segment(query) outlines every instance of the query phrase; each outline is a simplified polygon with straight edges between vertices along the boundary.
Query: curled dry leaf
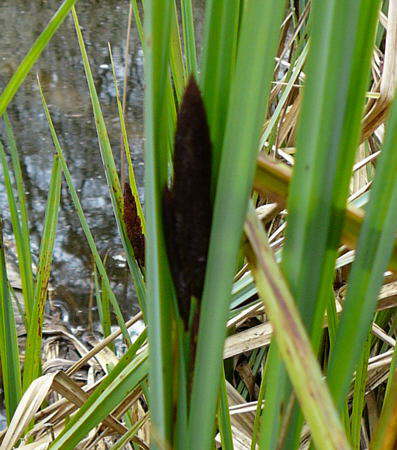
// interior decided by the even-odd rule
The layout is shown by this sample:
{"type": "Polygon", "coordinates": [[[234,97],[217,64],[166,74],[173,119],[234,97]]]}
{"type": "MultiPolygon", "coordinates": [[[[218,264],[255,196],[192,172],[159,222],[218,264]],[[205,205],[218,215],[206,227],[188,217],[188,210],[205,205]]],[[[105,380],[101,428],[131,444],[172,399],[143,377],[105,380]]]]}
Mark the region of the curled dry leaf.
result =
{"type": "Polygon", "coordinates": [[[9,426],[0,447],[5,450],[12,449],[17,441],[21,438],[23,432],[30,423],[39,408],[51,389],[56,372],[51,374],[48,374],[34,380],[28,388],[20,401],[9,426]]]}

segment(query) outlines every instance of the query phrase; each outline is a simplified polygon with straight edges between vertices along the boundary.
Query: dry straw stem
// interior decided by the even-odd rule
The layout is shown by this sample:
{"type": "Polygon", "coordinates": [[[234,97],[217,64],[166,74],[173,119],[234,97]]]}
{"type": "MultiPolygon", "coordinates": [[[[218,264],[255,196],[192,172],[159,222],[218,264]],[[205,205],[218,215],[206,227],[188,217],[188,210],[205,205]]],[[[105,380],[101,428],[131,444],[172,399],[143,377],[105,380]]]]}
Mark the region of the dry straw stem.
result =
{"type": "Polygon", "coordinates": [[[361,140],[364,141],[386,120],[390,105],[393,99],[395,90],[397,83],[397,1],[389,1],[387,23],[385,24],[386,32],[386,42],[384,58],[383,70],[380,82],[380,94],[378,98],[366,115],[363,122],[363,126],[361,140]]]}
{"type": "MultiPolygon", "coordinates": [[[[71,375],[80,369],[87,361],[93,357],[99,352],[105,348],[108,344],[112,342],[118,337],[122,334],[122,330],[120,328],[115,331],[104,339],[94,347],[85,355],[79,360],[70,367],[66,373],[69,375],[71,375]]],[[[141,320],[143,316],[142,312],[140,312],[124,324],[127,330],[130,327],[139,320],[141,320]]]]}
{"type": "Polygon", "coordinates": [[[318,448],[341,450],[350,448],[335,407],[333,403],[307,335],[294,302],[268,243],[267,237],[252,208],[248,214],[245,226],[245,231],[250,244],[246,246],[246,253],[261,297],[265,304],[267,312],[274,328],[277,343],[307,422],[311,430],[314,442],[318,448]]]}
{"type": "MultiPolygon", "coordinates": [[[[259,155],[257,162],[257,166],[254,184],[254,189],[264,195],[271,195],[281,205],[285,205],[287,199],[289,186],[292,174],[292,170],[285,164],[273,161],[263,155],[259,155]]],[[[341,238],[343,243],[350,249],[355,249],[364,217],[364,210],[351,206],[346,206],[345,215],[345,220],[341,238]]],[[[388,268],[395,273],[397,272],[397,242],[394,243],[393,251],[388,268]]]]}

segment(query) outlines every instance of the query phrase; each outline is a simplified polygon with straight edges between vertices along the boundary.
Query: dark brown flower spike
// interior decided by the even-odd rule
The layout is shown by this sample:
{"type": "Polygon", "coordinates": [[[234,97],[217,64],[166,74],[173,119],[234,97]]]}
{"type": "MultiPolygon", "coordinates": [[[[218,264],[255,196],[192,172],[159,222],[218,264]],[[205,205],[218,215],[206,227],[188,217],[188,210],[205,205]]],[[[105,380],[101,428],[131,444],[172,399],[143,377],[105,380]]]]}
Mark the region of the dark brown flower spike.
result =
{"type": "MultiPolygon", "coordinates": [[[[186,89],[178,112],[173,161],[174,172],[172,186],[165,188],[163,203],[167,251],[174,283],[176,289],[180,314],[187,330],[189,323],[192,297],[196,298],[199,307],[203,289],[212,216],[212,209],[210,196],[211,188],[211,144],[205,110],[200,91],[192,75],[186,89]]],[[[198,309],[195,315],[198,317],[198,309]]]]}
{"type": "Polygon", "coordinates": [[[129,183],[124,183],[124,215],[123,217],[128,237],[131,243],[134,253],[134,255],[142,271],[144,269],[145,261],[145,239],[142,230],[141,221],[137,211],[137,208],[135,198],[131,190],[129,183]]]}

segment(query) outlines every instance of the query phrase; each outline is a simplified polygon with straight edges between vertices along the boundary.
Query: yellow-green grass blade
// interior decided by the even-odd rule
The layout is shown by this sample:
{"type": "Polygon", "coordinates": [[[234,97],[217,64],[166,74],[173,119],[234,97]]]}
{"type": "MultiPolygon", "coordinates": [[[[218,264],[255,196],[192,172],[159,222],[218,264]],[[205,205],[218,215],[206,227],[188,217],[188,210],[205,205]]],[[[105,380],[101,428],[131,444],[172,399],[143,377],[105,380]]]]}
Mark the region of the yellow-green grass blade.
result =
{"type": "Polygon", "coordinates": [[[176,409],[177,407],[174,430],[174,445],[175,449],[180,450],[188,448],[188,436],[186,432],[188,428],[188,397],[187,392],[190,379],[189,381],[187,376],[188,372],[187,368],[189,363],[189,352],[190,348],[189,339],[186,335],[183,329],[183,323],[178,323],[178,349],[181,349],[181,353],[178,358],[178,372],[175,384],[177,383],[175,390],[177,392],[176,409]]]}
{"type": "Polygon", "coordinates": [[[140,16],[139,9],[138,5],[137,0],[130,0],[133,8],[133,12],[137,29],[139,38],[142,45],[144,41],[143,33],[143,29],[142,22],[140,16]]]}
{"type": "MultiPolygon", "coordinates": [[[[172,401],[173,397],[174,374],[176,370],[173,355],[173,339],[172,330],[175,320],[174,316],[170,277],[162,227],[162,197],[168,174],[168,154],[167,143],[171,141],[170,130],[163,124],[168,120],[163,113],[167,112],[168,100],[167,93],[169,54],[170,28],[172,21],[172,3],[168,0],[145,0],[145,78],[146,82],[145,105],[145,213],[147,230],[146,251],[146,277],[147,295],[150,300],[148,315],[148,331],[150,350],[150,375],[149,379],[151,416],[152,424],[160,441],[172,445],[173,415],[172,401]]],[[[159,448],[154,443],[153,448],[159,448]]]]}
{"type": "Polygon", "coordinates": [[[390,381],[388,384],[389,389],[384,401],[381,414],[379,419],[374,437],[370,445],[370,450],[395,450],[397,443],[397,370],[395,367],[390,376],[390,381]]]}
{"type": "Polygon", "coordinates": [[[359,362],[356,369],[356,377],[355,375],[351,418],[350,417],[351,425],[350,440],[353,450],[360,450],[362,420],[362,416],[365,405],[365,398],[368,367],[368,359],[370,356],[372,337],[371,333],[367,338],[362,351],[359,362]]]}
{"type": "Polygon", "coordinates": [[[246,3],[244,8],[234,77],[231,87],[228,115],[216,192],[205,282],[202,301],[196,360],[191,400],[190,425],[190,448],[204,450],[211,447],[212,435],[219,386],[220,366],[226,329],[225,324],[229,308],[229,300],[236,266],[243,226],[254,175],[260,129],[265,112],[274,65],[274,58],[279,37],[278,32],[284,9],[284,1],[271,1],[255,0],[246,3]]]}
{"type": "Polygon", "coordinates": [[[396,432],[395,434],[397,415],[395,412],[397,411],[396,405],[397,397],[397,348],[395,347],[389,371],[389,376],[387,382],[380,419],[378,422],[377,427],[370,446],[371,450],[383,450],[389,448],[393,448],[397,439],[396,432]]]}
{"type": "Polygon", "coordinates": [[[29,316],[33,301],[34,285],[34,280],[32,268],[32,263],[30,241],[29,222],[24,182],[15,138],[12,127],[6,112],[4,118],[8,144],[11,157],[12,164],[18,195],[18,201],[20,216],[20,225],[24,251],[22,257],[18,256],[18,261],[20,270],[22,285],[26,285],[26,297],[24,296],[24,302],[27,303],[28,308],[25,307],[27,320],[29,320],[29,316]]]}
{"type": "MultiPolygon", "coordinates": [[[[107,293],[106,286],[101,279],[101,284],[98,279],[97,268],[95,264],[94,265],[93,277],[94,281],[94,289],[97,307],[103,335],[105,338],[111,334],[111,328],[110,307],[109,297],[107,293]]],[[[114,346],[114,342],[108,344],[109,349],[111,349],[114,353],[115,349],[114,346]]]]}
{"type": "MultiPolygon", "coordinates": [[[[108,337],[111,333],[111,325],[110,304],[109,297],[104,283],[101,279],[101,290],[100,301],[98,304],[98,309],[100,317],[101,324],[104,337],[108,337]]],[[[114,345],[113,343],[108,346],[114,351],[114,345]]],[[[105,258],[104,264],[106,264],[106,260],[105,258]]]]}
{"type": "Polygon", "coordinates": [[[109,139],[106,126],[101,109],[95,86],[81,30],[76,12],[72,7],[72,12],[78,41],[81,53],[94,114],[101,156],[105,172],[114,214],[123,246],[126,254],[127,262],[131,272],[132,277],[141,309],[145,312],[145,290],[143,277],[135,258],[131,243],[126,233],[126,229],[123,219],[123,196],[109,139]]]}
{"type": "Polygon", "coordinates": [[[141,203],[138,192],[134,170],[131,155],[131,150],[129,145],[124,115],[119,93],[118,86],[112,52],[111,47],[109,42],[108,46],[112,69],[114,84],[116,93],[116,97],[120,123],[124,148],[128,165],[129,183],[136,202],[138,214],[140,219],[142,228],[143,234],[145,234],[145,220],[141,203]]]}
{"type": "Polygon", "coordinates": [[[26,391],[32,381],[36,379],[40,374],[41,357],[42,329],[44,314],[45,303],[47,298],[47,288],[51,270],[53,251],[57,225],[61,187],[61,167],[58,156],[55,154],[49,189],[49,191],[45,215],[45,219],[39,255],[39,263],[36,278],[33,309],[31,313],[31,317],[27,333],[23,379],[23,390],[26,391]]]}
{"type": "Polygon", "coordinates": [[[14,234],[19,266],[24,304],[24,316],[26,319],[30,318],[33,306],[34,298],[34,289],[32,285],[33,281],[32,266],[29,266],[29,261],[31,264],[30,250],[26,245],[26,236],[24,236],[25,230],[22,230],[21,218],[18,212],[18,206],[12,186],[11,176],[9,170],[5,152],[2,144],[0,141],[0,157],[3,173],[4,182],[6,190],[12,226],[14,234]]]}
{"type": "Polygon", "coordinates": [[[238,37],[238,31],[240,11],[240,0],[230,0],[226,2],[214,0],[207,0],[206,5],[205,20],[200,81],[210,129],[211,139],[213,145],[212,188],[214,195],[218,176],[223,140],[226,124],[231,83],[234,75],[238,37]]]}
{"type": "MultiPolygon", "coordinates": [[[[266,357],[263,362],[262,367],[262,371],[261,382],[258,396],[257,401],[257,407],[255,413],[252,435],[251,444],[251,450],[255,450],[257,448],[258,436],[260,430],[262,410],[263,403],[265,392],[266,385],[265,381],[267,378],[267,367],[266,363],[269,356],[269,351],[266,357]]],[[[274,385],[277,386],[277,384],[274,385]]]]}
{"type": "Polygon", "coordinates": [[[283,92],[279,101],[278,101],[273,113],[260,139],[260,150],[264,146],[266,142],[269,138],[281,114],[285,107],[285,104],[289,97],[292,89],[298,77],[301,72],[307,56],[309,44],[307,43],[300,54],[292,71],[286,86],[283,92]]]}
{"type": "Polygon", "coordinates": [[[249,243],[246,247],[246,253],[261,297],[265,305],[267,313],[274,328],[278,347],[306,420],[310,428],[313,440],[317,448],[341,450],[350,448],[339,417],[329,392],[296,305],[278,265],[275,260],[266,235],[252,207],[248,214],[245,228],[249,243]]]}
{"type": "Polygon", "coordinates": [[[141,339],[138,339],[129,349],[112,371],[105,379],[95,390],[84,404],[66,426],[59,436],[50,444],[50,449],[61,449],[65,450],[73,448],[96,426],[112,412],[125,398],[130,393],[138,386],[147,375],[148,370],[147,351],[143,351],[136,357],[137,344],[142,345],[141,339]]]}
{"type": "Polygon", "coordinates": [[[118,302],[111,288],[109,279],[105,268],[95,244],[94,239],[84,215],[79,198],[73,184],[70,172],[67,166],[51,117],[47,104],[45,100],[41,86],[39,81],[39,89],[43,106],[55,148],[60,161],[63,173],[71,195],[72,199],[74,205],[93,257],[107,292],[115,314],[119,326],[127,343],[129,343],[130,339],[128,331],[125,326],[125,324],[118,302]]]}
{"type": "Polygon", "coordinates": [[[192,5],[191,0],[180,0],[181,2],[182,23],[183,37],[184,46],[188,73],[197,76],[197,60],[196,49],[195,34],[193,18],[192,5]]]}
{"type": "Polygon", "coordinates": [[[174,0],[173,3],[171,23],[170,50],[170,67],[172,75],[173,85],[178,103],[180,102],[183,95],[184,90],[187,78],[187,71],[185,67],[182,51],[182,45],[180,35],[176,0],[174,0]]]}
{"type": "Polygon", "coordinates": [[[397,368],[397,348],[395,347],[391,363],[390,368],[389,375],[386,388],[385,394],[385,398],[388,396],[393,382],[393,375],[395,371],[397,368]]]}
{"type": "MultiPolygon", "coordinates": [[[[278,404],[280,398],[284,396],[286,391],[288,380],[287,374],[282,363],[282,359],[278,349],[277,342],[273,341],[271,344],[268,355],[265,377],[262,381],[262,385],[265,382],[264,393],[266,405],[262,410],[258,441],[259,450],[264,450],[277,448],[279,439],[278,431],[281,425],[282,415],[280,409],[272,406],[278,404]]],[[[257,410],[257,414],[260,412],[257,410]]]]}
{"type": "Polygon", "coordinates": [[[0,96],[0,117],[6,112],[7,107],[23,82],[26,76],[29,72],[40,56],[42,52],[49,42],[54,34],[62,23],[77,0],[65,0],[54,15],[46,27],[39,36],[26,55],[15,72],[0,96]]]}
{"type": "Polygon", "coordinates": [[[358,360],[363,343],[370,329],[370,325],[374,315],[377,299],[384,277],[384,273],[392,253],[395,237],[397,218],[397,177],[397,155],[395,151],[397,140],[397,102],[394,101],[390,118],[386,127],[386,134],[383,149],[377,163],[376,173],[371,192],[370,200],[366,208],[366,215],[361,229],[355,258],[348,281],[348,285],[344,307],[337,332],[335,346],[330,358],[328,377],[330,388],[336,402],[339,407],[343,404],[349,385],[353,371],[358,360]],[[344,350],[348,347],[349,353],[344,350]]]}
{"type": "Polygon", "coordinates": [[[147,421],[149,413],[146,413],[140,420],[135,423],[134,424],[129,431],[122,436],[116,443],[116,444],[111,447],[110,450],[120,450],[124,449],[126,444],[128,444],[145,422],[147,421]]]}
{"type": "Polygon", "coordinates": [[[22,395],[21,382],[21,374],[19,362],[19,351],[14,312],[7,275],[6,264],[3,240],[3,222],[0,217],[0,354],[2,381],[4,393],[4,399],[7,421],[9,424],[22,395]]]}

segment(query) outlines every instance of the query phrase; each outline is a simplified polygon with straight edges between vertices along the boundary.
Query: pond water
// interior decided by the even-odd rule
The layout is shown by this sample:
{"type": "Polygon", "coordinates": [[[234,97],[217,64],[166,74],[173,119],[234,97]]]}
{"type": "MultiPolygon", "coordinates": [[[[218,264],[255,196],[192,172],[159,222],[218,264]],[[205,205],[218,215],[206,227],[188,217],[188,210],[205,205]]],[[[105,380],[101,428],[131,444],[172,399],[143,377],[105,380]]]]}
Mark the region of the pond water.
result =
{"type": "MultiPolygon", "coordinates": [[[[19,149],[26,187],[31,229],[33,253],[37,256],[42,229],[52,162],[53,148],[41,103],[35,76],[39,75],[67,161],[87,219],[96,240],[97,247],[102,255],[108,252],[107,264],[113,287],[127,318],[137,310],[136,301],[120,243],[105,180],[85,77],[72,19],[68,17],[48,46],[8,108],[19,149]]],[[[120,87],[124,77],[126,36],[129,7],[129,0],[82,0],[76,5],[97,89],[100,99],[116,161],[119,165],[120,134],[115,95],[107,43],[111,43],[120,87]]],[[[92,288],[92,258],[65,184],[63,184],[51,283],[55,289],[51,297],[66,319],[73,327],[85,328],[88,316],[89,299],[92,288]]],[[[43,29],[61,2],[54,0],[3,0],[0,4],[0,28],[2,32],[2,42],[0,48],[0,90],[3,88],[38,35],[43,29]]],[[[135,26],[130,38],[127,96],[127,127],[140,194],[143,201],[143,94],[144,90],[143,69],[143,56],[135,26]]],[[[0,207],[6,223],[6,235],[10,240],[12,233],[4,184],[0,177],[0,207]]],[[[195,17],[203,17],[204,0],[194,2],[195,17]]],[[[4,129],[0,124],[0,138],[4,140],[4,129]]],[[[200,19],[196,25],[200,34],[201,23],[200,19]]]]}

